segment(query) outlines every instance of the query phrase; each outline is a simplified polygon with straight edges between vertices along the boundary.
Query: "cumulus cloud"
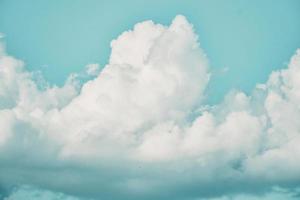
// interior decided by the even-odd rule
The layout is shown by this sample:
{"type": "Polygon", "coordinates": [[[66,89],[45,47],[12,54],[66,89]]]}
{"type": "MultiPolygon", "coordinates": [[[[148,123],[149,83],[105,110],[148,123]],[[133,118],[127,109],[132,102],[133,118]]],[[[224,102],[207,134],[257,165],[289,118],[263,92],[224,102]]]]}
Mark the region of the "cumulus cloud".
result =
{"type": "Polygon", "coordinates": [[[79,87],[75,78],[70,77],[63,87],[49,86],[39,87],[39,82],[35,81],[34,74],[26,71],[22,62],[6,54],[2,47],[0,59],[0,191],[8,194],[7,199],[17,200],[19,195],[44,195],[46,199],[57,199],[74,198],[69,196],[56,197],[65,193],[81,198],[110,199],[194,199],[225,198],[242,194],[263,194],[272,191],[275,186],[293,191],[299,186],[300,174],[300,163],[298,158],[300,154],[300,80],[300,50],[293,56],[287,69],[273,72],[267,82],[256,87],[251,95],[247,95],[241,91],[231,91],[221,104],[212,106],[204,105],[205,89],[210,77],[209,64],[191,24],[182,16],[177,16],[168,27],[148,21],[136,24],[133,29],[122,34],[110,44],[112,49],[109,62],[100,73],[98,65],[88,65],[86,74],[98,76],[79,87]]]}

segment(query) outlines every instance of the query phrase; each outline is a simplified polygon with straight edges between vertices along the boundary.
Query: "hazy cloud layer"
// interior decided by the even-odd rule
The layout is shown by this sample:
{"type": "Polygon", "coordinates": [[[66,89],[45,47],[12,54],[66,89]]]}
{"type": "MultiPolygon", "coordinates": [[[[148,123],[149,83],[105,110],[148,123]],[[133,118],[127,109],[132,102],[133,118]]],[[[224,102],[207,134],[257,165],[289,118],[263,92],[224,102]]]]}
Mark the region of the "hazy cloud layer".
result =
{"type": "Polygon", "coordinates": [[[177,16],[169,27],[164,26],[148,21],[136,24],[133,30],[125,32],[111,43],[112,50],[109,62],[100,73],[98,64],[87,65],[87,74],[96,77],[80,86],[75,75],[70,76],[63,87],[51,87],[36,73],[30,73],[25,70],[22,62],[6,54],[3,47],[0,50],[0,192],[10,200],[19,200],[23,194],[34,200],[36,195],[43,199],[69,199],[84,198],[107,199],[230,199],[254,199],[253,195],[261,195],[268,194],[265,199],[272,195],[285,195],[286,199],[292,199],[299,194],[300,166],[300,49],[292,58],[287,68],[271,74],[267,83],[258,85],[249,97],[241,91],[231,91],[221,104],[213,106],[204,105],[202,101],[205,96],[205,89],[210,77],[208,60],[200,47],[192,26],[183,16],[177,16]],[[274,194],[274,188],[279,188],[279,194],[274,194]]]}

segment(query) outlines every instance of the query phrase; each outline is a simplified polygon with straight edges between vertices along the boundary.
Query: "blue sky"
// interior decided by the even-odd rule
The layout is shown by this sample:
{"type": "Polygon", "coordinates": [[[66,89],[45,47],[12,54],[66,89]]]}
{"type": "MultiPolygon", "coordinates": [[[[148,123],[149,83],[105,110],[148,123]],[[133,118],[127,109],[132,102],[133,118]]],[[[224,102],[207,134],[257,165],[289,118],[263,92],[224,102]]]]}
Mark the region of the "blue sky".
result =
{"type": "Polygon", "coordinates": [[[25,61],[27,70],[41,70],[47,80],[54,84],[62,85],[70,73],[82,71],[85,65],[91,63],[99,63],[103,66],[107,64],[110,52],[110,41],[115,38],[125,30],[130,30],[135,23],[150,19],[157,23],[167,24],[178,14],[184,14],[193,25],[199,37],[200,44],[210,59],[213,73],[209,88],[208,102],[213,103],[219,102],[230,89],[235,88],[250,92],[258,82],[265,82],[270,72],[275,69],[285,67],[291,56],[300,45],[300,11],[300,3],[296,0],[280,0],[276,1],[268,0],[254,0],[250,1],[240,0],[233,0],[221,1],[217,0],[183,1],[146,1],[130,0],[126,1],[104,0],[99,1],[95,0],[82,1],[78,0],[65,0],[41,1],[29,0],[25,1],[11,0],[0,0],[0,31],[5,34],[5,42],[9,53],[25,61]]]}
{"type": "Polygon", "coordinates": [[[189,0],[183,1],[101,0],[0,0],[0,200],[96,200],[100,199],[123,200],[129,199],[146,200],[297,200],[300,195],[300,27],[300,0],[189,0]]]}

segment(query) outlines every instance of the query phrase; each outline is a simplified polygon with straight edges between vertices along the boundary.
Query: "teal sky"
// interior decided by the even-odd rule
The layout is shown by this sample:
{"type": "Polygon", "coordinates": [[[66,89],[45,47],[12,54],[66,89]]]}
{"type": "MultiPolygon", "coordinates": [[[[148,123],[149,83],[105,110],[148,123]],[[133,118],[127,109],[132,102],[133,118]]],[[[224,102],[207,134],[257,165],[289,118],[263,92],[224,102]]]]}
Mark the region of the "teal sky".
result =
{"type": "Polygon", "coordinates": [[[253,0],[249,1],[239,0],[214,0],[206,1],[202,0],[174,1],[169,0],[163,1],[154,0],[150,1],[134,0],[127,1],[105,0],[62,0],[43,1],[31,0],[22,1],[16,0],[0,0],[0,32],[4,33],[8,53],[25,61],[28,70],[41,70],[45,77],[50,83],[62,85],[70,73],[82,71],[87,63],[99,63],[103,66],[107,63],[110,52],[110,41],[124,31],[132,28],[135,23],[150,19],[158,23],[169,24],[176,14],[184,14],[194,26],[199,38],[202,47],[210,59],[213,75],[208,91],[209,101],[213,103],[220,100],[229,89],[234,88],[241,89],[246,92],[250,92],[256,83],[265,81],[272,70],[284,67],[289,59],[300,46],[300,11],[300,1],[296,0],[253,0]]]}

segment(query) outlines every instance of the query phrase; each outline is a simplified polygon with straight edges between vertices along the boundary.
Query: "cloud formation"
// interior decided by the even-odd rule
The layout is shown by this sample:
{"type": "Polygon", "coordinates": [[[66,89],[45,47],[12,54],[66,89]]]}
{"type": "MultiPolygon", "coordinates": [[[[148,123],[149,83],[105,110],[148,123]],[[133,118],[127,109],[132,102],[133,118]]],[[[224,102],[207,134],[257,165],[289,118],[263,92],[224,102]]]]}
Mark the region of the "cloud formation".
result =
{"type": "MultiPolygon", "coordinates": [[[[205,89],[209,80],[209,63],[204,52],[200,47],[192,26],[183,16],[177,16],[168,27],[148,21],[136,24],[133,30],[126,31],[110,44],[112,49],[109,62],[98,76],[80,86],[72,75],[63,87],[50,86],[39,79],[36,74],[26,71],[22,62],[6,54],[3,47],[0,52],[0,191],[10,200],[18,200],[18,195],[22,194],[41,193],[45,199],[59,199],[55,195],[70,194],[79,198],[112,199],[192,199],[225,198],[229,195],[253,194],[260,195],[273,191],[274,187],[285,188],[289,194],[297,195],[300,178],[300,94],[300,50],[293,56],[287,69],[273,72],[266,84],[258,84],[251,95],[247,95],[241,91],[231,91],[220,105],[209,106],[202,103],[205,96],[205,89]],[[14,187],[20,188],[12,193],[14,187]],[[52,190],[58,193],[53,193],[46,190],[52,190]],[[34,187],[46,189],[45,191],[34,187]]],[[[87,74],[95,75],[98,66],[92,65],[87,68],[87,74]]]]}

